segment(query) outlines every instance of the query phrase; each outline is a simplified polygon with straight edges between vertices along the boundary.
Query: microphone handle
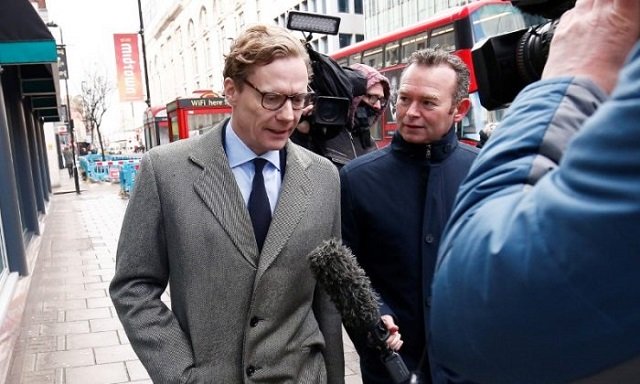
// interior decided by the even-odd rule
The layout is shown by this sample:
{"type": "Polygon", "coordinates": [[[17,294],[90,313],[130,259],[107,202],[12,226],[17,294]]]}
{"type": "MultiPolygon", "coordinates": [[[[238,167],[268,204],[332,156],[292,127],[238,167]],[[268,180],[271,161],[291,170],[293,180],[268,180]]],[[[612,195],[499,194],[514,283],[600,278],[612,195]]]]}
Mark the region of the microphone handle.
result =
{"type": "Polygon", "coordinates": [[[394,383],[395,384],[407,383],[411,377],[411,374],[403,360],[401,356],[397,353],[393,351],[389,351],[389,353],[386,353],[381,356],[382,361],[386,368],[394,383]]]}
{"type": "Polygon", "coordinates": [[[371,346],[381,351],[380,358],[386,369],[392,379],[394,384],[406,383],[411,378],[411,374],[401,356],[392,350],[385,344],[390,334],[383,321],[379,320],[370,330],[368,334],[368,340],[371,346]]]}

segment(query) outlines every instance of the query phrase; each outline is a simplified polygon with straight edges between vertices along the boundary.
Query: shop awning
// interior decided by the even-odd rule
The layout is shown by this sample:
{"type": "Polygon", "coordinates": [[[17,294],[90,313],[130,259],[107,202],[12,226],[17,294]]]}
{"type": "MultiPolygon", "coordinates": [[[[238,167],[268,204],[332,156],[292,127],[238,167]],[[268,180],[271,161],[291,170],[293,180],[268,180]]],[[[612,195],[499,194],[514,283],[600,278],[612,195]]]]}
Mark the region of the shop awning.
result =
{"type": "Polygon", "coordinates": [[[56,42],[53,36],[32,4],[27,0],[0,0],[0,66],[14,65],[19,67],[21,85],[23,96],[28,97],[37,116],[46,121],[60,121],[60,108],[58,87],[59,83],[56,42]]]}

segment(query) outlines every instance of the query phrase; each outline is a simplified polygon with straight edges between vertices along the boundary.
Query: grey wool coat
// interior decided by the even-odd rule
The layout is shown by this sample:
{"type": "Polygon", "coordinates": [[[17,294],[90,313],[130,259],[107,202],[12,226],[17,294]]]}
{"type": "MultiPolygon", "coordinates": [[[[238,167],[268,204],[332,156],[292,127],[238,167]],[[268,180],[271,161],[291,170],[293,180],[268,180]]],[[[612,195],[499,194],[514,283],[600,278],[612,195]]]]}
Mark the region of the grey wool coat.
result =
{"type": "Polygon", "coordinates": [[[110,287],[111,297],[133,348],[155,383],[344,383],[344,362],[340,316],[328,297],[315,282],[306,256],[324,240],[340,236],[340,211],[339,180],[336,168],[328,161],[290,142],[286,146],[286,168],[279,198],[262,252],[258,252],[249,215],[223,148],[223,137],[226,121],[201,136],[154,148],[144,155],[124,220],[117,253],[116,271],[110,287]],[[169,282],[171,309],[159,299],[169,282]]]}

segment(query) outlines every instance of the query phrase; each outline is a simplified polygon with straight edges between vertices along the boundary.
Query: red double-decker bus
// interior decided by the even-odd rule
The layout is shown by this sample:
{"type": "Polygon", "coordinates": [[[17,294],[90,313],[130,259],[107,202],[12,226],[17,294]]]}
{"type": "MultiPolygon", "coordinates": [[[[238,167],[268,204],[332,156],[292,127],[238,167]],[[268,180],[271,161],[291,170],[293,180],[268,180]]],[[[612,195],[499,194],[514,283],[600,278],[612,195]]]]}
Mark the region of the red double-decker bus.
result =
{"type": "Polygon", "coordinates": [[[479,132],[485,125],[500,121],[505,109],[489,111],[481,106],[478,94],[471,52],[474,44],[488,37],[534,25],[541,22],[540,17],[533,17],[522,13],[508,1],[496,0],[481,0],[446,10],[429,19],[384,35],[355,44],[330,54],[340,65],[347,66],[356,62],[366,64],[377,69],[390,80],[392,95],[384,116],[372,129],[372,137],[379,142],[379,147],[389,143],[396,129],[395,106],[395,97],[400,75],[411,53],[428,47],[444,49],[457,55],[467,64],[471,73],[470,96],[472,107],[467,115],[456,128],[459,138],[465,141],[474,141],[479,139],[479,132]]]}

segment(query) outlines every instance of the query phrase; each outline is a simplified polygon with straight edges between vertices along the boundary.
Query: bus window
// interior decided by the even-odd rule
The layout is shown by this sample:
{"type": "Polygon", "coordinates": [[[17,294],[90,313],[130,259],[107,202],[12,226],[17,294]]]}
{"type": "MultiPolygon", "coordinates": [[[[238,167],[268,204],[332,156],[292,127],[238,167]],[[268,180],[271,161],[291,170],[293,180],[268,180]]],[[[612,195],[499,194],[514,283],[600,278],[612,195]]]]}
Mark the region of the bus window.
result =
{"type": "Polygon", "coordinates": [[[476,92],[469,95],[471,102],[471,107],[467,114],[460,123],[455,127],[459,138],[470,139],[477,141],[479,141],[479,131],[490,124],[501,121],[507,109],[508,108],[500,108],[490,111],[482,107],[481,106],[478,93],[476,92]]]}
{"type": "Polygon", "coordinates": [[[410,55],[414,52],[423,49],[427,47],[427,42],[428,32],[424,32],[417,35],[412,36],[401,40],[401,49],[402,53],[401,58],[401,62],[406,63],[410,55]]]}
{"type": "Polygon", "coordinates": [[[390,97],[388,105],[385,112],[385,118],[387,123],[395,123],[396,119],[396,108],[398,85],[399,87],[399,81],[403,68],[397,67],[390,70],[383,71],[383,75],[389,79],[390,85],[390,97]]]}
{"type": "Polygon", "coordinates": [[[361,63],[361,53],[357,53],[352,55],[348,58],[349,65],[356,63],[361,63]]]}
{"type": "Polygon", "coordinates": [[[481,40],[487,37],[513,31],[524,28],[528,26],[536,25],[545,22],[544,18],[523,13],[517,8],[507,4],[493,4],[481,8],[471,14],[471,19],[473,27],[473,37],[476,42],[481,40]]]}
{"type": "Polygon", "coordinates": [[[383,136],[382,131],[382,122],[380,118],[379,120],[375,122],[375,124],[370,127],[370,133],[371,137],[374,141],[378,141],[382,140],[383,136]]]}
{"type": "Polygon", "coordinates": [[[339,64],[337,65],[344,66],[348,66],[348,58],[345,57],[345,58],[340,59],[336,61],[339,64]]]}
{"type": "Polygon", "coordinates": [[[448,52],[453,52],[455,49],[455,37],[454,28],[452,24],[451,24],[436,28],[431,32],[431,38],[429,41],[429,47],[442,49],[448,52]]]}
{"type": "Polygon", "coordinates": [[[381,47],[377,47],[372,49],[364,51],[363,56],[363,63],[377,69],[383,68],[383,52],[381,47]]]}
{"type": "Polygon", "coordinates": [[[387,66],[391,66],[395,65],[399,63],[399,42],[392,42],[394,43],[390,43],[385,46],[385,61],[384,65],[387,66]]]}

